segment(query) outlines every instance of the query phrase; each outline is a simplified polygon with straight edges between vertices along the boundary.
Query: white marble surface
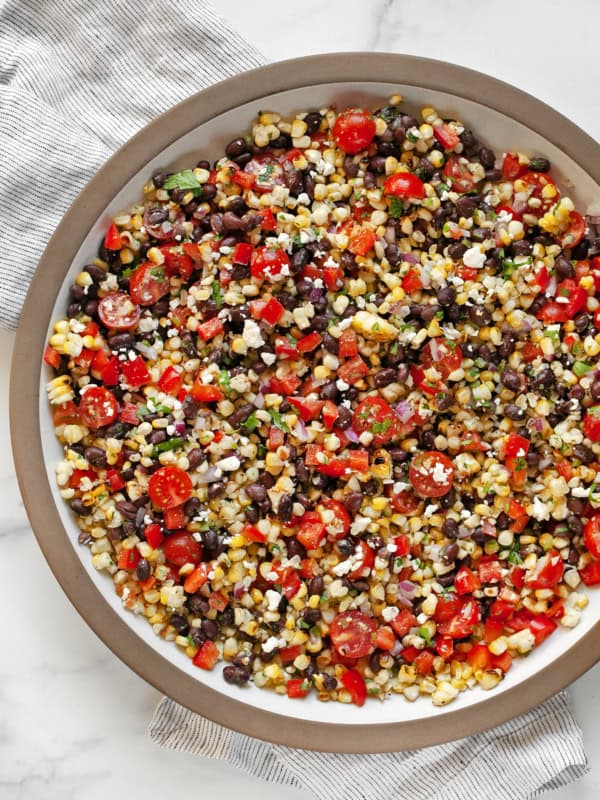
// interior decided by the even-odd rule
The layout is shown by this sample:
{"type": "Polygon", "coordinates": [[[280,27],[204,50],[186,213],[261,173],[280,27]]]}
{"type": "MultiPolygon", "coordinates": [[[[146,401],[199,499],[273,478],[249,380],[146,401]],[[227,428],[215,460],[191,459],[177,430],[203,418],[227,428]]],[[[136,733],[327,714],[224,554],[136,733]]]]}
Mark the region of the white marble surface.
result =
{"type": "MultiPolygon", "coordinates": [[[[200,792],[217,800],[241,795],[248,800],[280,800],[281,789],[249,778],[227,765],[157,749],[144,738],[144,731],[159,694],[121,664],[94,636],[67,601],[50,572],[29,529],[18,493],[8,444],[7,385],[13,335],[2,333],[0,337],[0,411],[2,448],[0,452],[0,559],[5,610],[0,663],[0,800],[99,800],[108,797],[167,793],[190,797],[200,792]]],[[[454,61],[510,81],[559,109],[595,137],[600,139],[600,108],[595,100],[598,72],[596,47],[600,8],[596,0],[567,4],[558,0],[505,0],[501,3],[476,4],[467,0],[432,0],[424,6],[399,0],[334,0],[276,4],[243,0],[216,0],[221,11],[272,60],[331,50],[379,50],[403,52],[454,61]],[[508,30],[509,39],[498,34],[508,30]]],[[[590,800],[600,797],[600,665],[573,686],[574,707],[583,729],[592,771],[573,786],[545,795],[550,800],[590,800]]],[[[289,800],[309,800],[308,794],[287,789],[289,800]]]]}

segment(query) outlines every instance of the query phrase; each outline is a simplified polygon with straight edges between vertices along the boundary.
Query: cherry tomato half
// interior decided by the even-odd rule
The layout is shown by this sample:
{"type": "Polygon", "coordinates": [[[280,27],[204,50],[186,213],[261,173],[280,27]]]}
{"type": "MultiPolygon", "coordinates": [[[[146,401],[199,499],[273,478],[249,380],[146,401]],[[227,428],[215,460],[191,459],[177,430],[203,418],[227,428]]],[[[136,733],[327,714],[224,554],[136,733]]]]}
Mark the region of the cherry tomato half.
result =
{"type": "Polygon", "coordinates": [[[374,651],[374,634],[377,626],[373,618],[358,610],[354,610],[338,614],[330,625],[330,635],[333,647],[341,656],[354,659],[366,656],[374,651]]]}
{"type": "Polygon", "coordinates": [[[463,358],[460,346],[456,343],[446,339],[438,338],[428,340],[421,353],[421,364],[426,369],[433,367],[440,375],[443,380],[447,379],[449,375],[461,366],[463,358]]]}
{"type": "Polygon", "coordinates": [[[371,433],[374,437],[372,442],[375,447],[379,447],[386,443],[396,435],[398,418],[389,404],[382,398],[378,396],[369,396],[359,403],[354,412],[352,426],[356,433],[360,435],[365,432],[371,433]]]}
{"type": "Polygon", "coordinates": [[[563,249],[574,248],[581,242],[585,234],[586,224],[582,215],[576,211],[571,211],[569,215],[567,229],[560,235],[559,240],[560,244],[563,249]]]}
{"type": "Polygon", "coordinates": [[[169,281],[166,276],[165,270],[163,267],[150,263],[146,263],[139,266],[133,273],[130,278],[129,285],[129,292],[133,301],[141,306],[148,306],[152,305],[169,292],[169,281]]]}
{"type": "Polygon", "coordinates": [[[451,460],[445,455],[437,451],[426,451],[416,455],[412,460],[409,469],[409,479],[417,494],[426,497],[441,497],[447,494],[451,489],[454,475],[454,468],[451,460]]]}
{"type": "Polygon", "coordinates": [[[383,190],[385,195],[403,198],[423,199],[425,195],[424,185],[420,178],[412,173],[408,172],[399,172],[391,175],[386,179],[383,190]]]}
{"type": "Polygon", "coordinates": [[[344,506],[338,501],[332,498],[326,498],[317,506],[325,525],[325,529],[330,540],[335,541],[345,538],[350,528],[350,516],[344,506]],[[326,511],[324,520],[322,511],[326,511]],[[333,518],[329,519],[330,514],[333,514],[333,518]]]}
{"type": "Polygon", "coordinates": [[[366,110],[358,108],[349,108],[342,112],[335,121],[332,131],[335,142],[342,151],[350,155],[355,154],[365,149],[374,138],[376,130],[376,124],[372,115],[366,110]]]}
{"type": "Polygon", "coordinates": [[[192,533],[182,532],[178,532],[167,536],[163,544],[163,550],[167,561],[178,566],[182,566],[187,563],[191,563],[195,564],[199,563],[202,557],[202,549],[201,544],[194,539],[192,533]]]}
{"type": "MultiPolygon", "coordinates": [[[[523,191],[526,197],[524,211],[539,218],[551,209],[560,198],[560,193],[554,181],[547,173],[531,172],[527,172],[516,180],[515,190],[515,195],[517,199],[523,191]],[[532,197],[538,202],[531,206],[528,202],[532,197]],[[556,189],[554,193],[545,188],[550,185],[556,189]]],[[[522,207],[519,205],[519,212],[522,207]]]]}
{"type": "Polygon", "coordinates": [[[118,409],[117,401],[114,396],[106,387],[92,386],[82,393],[79,408],[79,412],[82,422],[89,428],[93,430],[109,425],[117,419],[118,409]]]}
{"type": "Polygon", "coordinates": [[[263,193],[270,192],[276,185],[284,185],[284,172],[280,160],[274,156],[269,154],[264,154],[253,158],[244,166],[244,173],[255,176],[254,190],[259,193],[263,193]]]}
{"type": "Polygon", "coordinates": [[[251,275],[256,278],[262,280],[266,279],[275,280],[281,275],[285,273],[289,274],[289,269],[290,261],[286,252],[279,248],[275,248],[263,246],[256,249],[253,253],[251,258],[250,267],[251,275]]]}
{"type": "Polygon", "coordinates": [[[161,509],[169,509],[185,503],[190,497],[192,493],[192,482],[190,476],[177,466],[169,465],[159,469],[151,475],[148,485],[148,492],[154,505],[161,509]]]}
{"type": "Polygon", "coordinates": [[[452,157],[447,161],[443,171],[444,176],[450,184],[452,190],[461,193],[468,193],[474,190],[479,180],[469,169],[466,159],[458,157],[452,157]]]}
{"type": "Polygon", "coordinates": [[[101,321],[105,327],[114,330],[128,330],[136,325],[140,316],[140,307],[132,301],[130,295],[124,292],[113,292],[100,299],[98,306],[98,314],[101,321]]]}
{"type": "Polygon", "coordinates": [[[600,514],[597,514],[590,519],[586,524],[584,530],[584,541],[586,547],[594,559],[600,560],[600,514]]]}

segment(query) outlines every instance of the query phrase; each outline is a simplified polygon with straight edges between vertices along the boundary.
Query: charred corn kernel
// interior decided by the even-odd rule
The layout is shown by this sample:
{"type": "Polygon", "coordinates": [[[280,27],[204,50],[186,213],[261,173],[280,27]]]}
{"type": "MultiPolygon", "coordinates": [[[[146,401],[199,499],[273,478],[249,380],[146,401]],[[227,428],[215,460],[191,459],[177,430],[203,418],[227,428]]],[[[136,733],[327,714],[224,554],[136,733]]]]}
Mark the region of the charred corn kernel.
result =
{"type": "Polygon", "coordinates": [[[487,690],[493,689],[502,679],[503,675],[500,670],[485,670],[481,676],[478,681],[482,689],[487,690]]]}
{"type": "MultiPolygon", "coordinates": [[[[382,448],[374,452],[370,470],[372,475],[377,478],[384,480],[391,476],[392,468],[392,460],[388,451],[382,448]]],[[[386,504],[385,502],[386,498],[380,497],[378,501],[384,501],[382,507],[376,510],[383,510],[386,504]]]]}
{"type": "Polygon", "coordinates": [[[148,248],[147,255],[148,259],[153,263],[157,265],[161,265],[165,262],[165,257],[163,253],[159,248],[155,247],[148,248]]]}

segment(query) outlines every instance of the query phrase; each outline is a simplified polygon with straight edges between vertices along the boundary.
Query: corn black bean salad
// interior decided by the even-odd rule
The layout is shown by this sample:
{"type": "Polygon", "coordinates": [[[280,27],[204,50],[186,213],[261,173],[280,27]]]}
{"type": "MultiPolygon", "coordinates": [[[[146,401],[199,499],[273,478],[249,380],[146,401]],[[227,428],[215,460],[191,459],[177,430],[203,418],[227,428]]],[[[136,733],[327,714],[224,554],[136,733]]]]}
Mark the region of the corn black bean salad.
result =
{"type": "Polygon", "coordinates": [[[114,218],[93,262],[83,267],[72,286],[66,316],[55,324],[44,358],[56,371],[47,389],[64,458],[55,469],[60,492],[72,509],[95,568],[110,574],[125,608],[146,617],[157,635],[172,642],[202,670],[221,669],[226,682],[268,688],[285,696],[356,704],[397,693],[412,701],[425,694],[440,707],[470,687],[494,688],[514,663],[559,629],[575,627],[588,600],[582,588],[600,583],[600,245],[595,218],[583,217],[555,183],[550,162],[542,154],[495,153],[458,120],[444,119],[430,106],[411,117],[397,95],[384,108],[310,111],[289,119],[261,110],[250,133],[230,141],[219,161],[149,179],[139,204],[114,218]]]}

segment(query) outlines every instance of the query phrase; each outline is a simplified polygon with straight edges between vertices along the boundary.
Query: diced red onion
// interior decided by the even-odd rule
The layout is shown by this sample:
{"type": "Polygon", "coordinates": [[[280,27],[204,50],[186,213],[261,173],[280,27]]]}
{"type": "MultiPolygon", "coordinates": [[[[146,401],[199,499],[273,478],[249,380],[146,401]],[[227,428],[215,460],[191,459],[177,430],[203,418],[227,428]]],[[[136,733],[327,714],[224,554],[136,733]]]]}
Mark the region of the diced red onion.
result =
{"type": "Polygon", "coordinates": [[[244,595],[246,591],[244,583],[242,581],[238,581],[238,582],[234,584],[234,598],[239,599],[244,595]]]}
{"type": "Polygon", "coordinates": [[[397,639],[393,646],[389,652],[393,657],[399,656],[401,652],[404,648],[401,641],[397,639]]]}
{"type": "Polygon", "coordinates": [[[158,354],[155,348],[143,342],[140,342],[135,344],[135,349],[144,356],[150,360],[154,361],[158,359],[158,354]]]}
{"type": "Polygon", "coordinates": [[[517,192],[514,196],[512,204],[512,210],[517,213],[521,215],[524,211],[528,210],[527,195],[525,192],[517,192]]]}
{"type": "Polygon", "coordinates": [[[175,423],[175,429],[178,434],[184,434],[186,429],[186,425],[184,421],[180,421],[175,423]]]}
{"type": "Polygon", "coordinates": [[[430,350],[433,361],[436,362],[440,360],[442,356],[438,342],[436,338],[431,338],[429,341],[430,346],[430,350]]]}
{"type": "Polygon", "coordinates": [[[554,460],[550,458],[542,458],[540,462],[539,463],[539,469],[542,470],[546,469],[554,464],[554,460]]]}
{"type": "Polygon", "coordinates": [[[484,535],[491,537],[496,537],[497,534],[495,522],[489,518],[485,518],[482,523],[482,530],[484,535]]]}
{"type": "Polygon", "coordinates": [[[396,604],[404,607],[408,609],[413,609],[413,603],[409,598],[399,594],[396,599],[396,604]]]}
{"type": "Polygon", "coordinates": [[[309,437],[307,429],[305,424],[303,420],[299,419],[294,427],[293,431],[298,440],[302,442],[307,442],[309,437]]]}
{"type": "Polygon", "coordinates": [[[196,472],[198,482],[201,484],[208,484],[220,480],[222,476],[222,472],[216,465],[212,465],[204,472],[196,472]]]}
{"type": "Polygon", "coordinates": [[[388,226],[385,233],[384,237],[386,242],[390,243],[394,243],[396,240],[396,232],[394,226],[388,226]]]}
{"type": "Polygon", "coordinates": [[[402,253],[402,261],[404,261],[413,264],[417,264],[421,262],[419,260],[416,256],[411,253],[402,253]]]}
{"type": "Polygon", "coordinates": [[[555,275],[550,277],[550,281],[546,290],[546,295],[553,298],[556,294],[557,288],[557,280],[555,275]]]}
{"type": "Polygon", "coordinates": [[[407,401],[403,400],[398,403],[395,407],[395,411],[401,422],[405,423],[409,421],[412,417],[414,413],[411,404],[407,401]]]}
{"type": "Polygon", "coordinates": [[[349,428],[344,431],[346,437],[350,442],[355,443],[355,444],[359,442],[359,438],[358,434],[351,428],[349,428]]]}
{"type": "Polygon", "coordinates": [[[416,596],[418,589],[417,585],[412,582],[408,580],[404,580],[399,582],[398,587],[400,593],[405,597],[409,599],[413,599],[416,596]]]}
{"type": "Polygon", "coordinates": [[[544,428],[544,419],[540,417],[532,418],[528,423],[527,427],[528,427],[537,432],[541,432],[544,428]]]}
{"type": "Polygon", "coordinates": [[[264,408],[265,400],[264,402],[264,397],[261,390],[256,396],[253,402],[254,406],[258,409],[260,409],[264,408]]]}

